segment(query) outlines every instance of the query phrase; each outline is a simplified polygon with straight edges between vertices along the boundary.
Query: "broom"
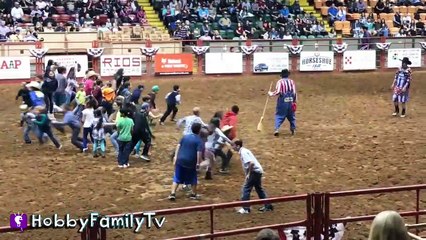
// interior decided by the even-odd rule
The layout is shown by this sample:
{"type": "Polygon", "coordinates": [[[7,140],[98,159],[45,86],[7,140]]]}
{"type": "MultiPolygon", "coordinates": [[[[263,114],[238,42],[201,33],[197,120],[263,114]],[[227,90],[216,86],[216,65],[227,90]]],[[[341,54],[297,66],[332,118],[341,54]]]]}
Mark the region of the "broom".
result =
{"type": "MultiPolygon", "coordinates": [[[[264,106],[263,112],[259,122],[257,126],[257,131],[262,131],[263,129],[263,122],[262,124],[266,110],[267,105],[269,100],[269,96],[267,94],[266,102],[264,106]]],[[[273,82],[271,82],[269,89],[270,92],[272,87],[273,83],[273,82]]]]}

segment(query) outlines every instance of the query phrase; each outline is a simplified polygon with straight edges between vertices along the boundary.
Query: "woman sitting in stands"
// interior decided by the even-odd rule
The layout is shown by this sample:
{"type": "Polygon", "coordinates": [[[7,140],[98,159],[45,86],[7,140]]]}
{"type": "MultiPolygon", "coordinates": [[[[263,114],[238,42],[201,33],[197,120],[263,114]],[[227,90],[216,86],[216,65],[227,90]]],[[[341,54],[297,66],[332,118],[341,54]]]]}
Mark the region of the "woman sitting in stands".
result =
{"type": "Polygon", "coordinates": [[[395,211],[383,211],[376,216],[371,226],[370,232],[368,240],[409,240],[410,238],[408,234],[407,229],[405,226],[403,218],[395,211]]]}

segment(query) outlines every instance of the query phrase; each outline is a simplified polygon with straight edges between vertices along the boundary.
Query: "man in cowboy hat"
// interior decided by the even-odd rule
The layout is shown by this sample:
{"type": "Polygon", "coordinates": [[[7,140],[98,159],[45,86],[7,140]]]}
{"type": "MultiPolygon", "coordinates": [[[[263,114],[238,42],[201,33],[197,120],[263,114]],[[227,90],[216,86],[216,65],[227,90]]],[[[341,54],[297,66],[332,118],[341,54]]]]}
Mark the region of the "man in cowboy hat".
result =
{"type": "Polygon", "coordinates": [[[287,68],[281,71],[281,79],[277,82],[275,91],[269,91],[268,94],[270,97],[278,95],[275,118],[275,127],[274,136],[279,136],[279,129],[282,124],[286,118],[290,121],[290,130],[293,136],[295,134],[296,124],[295,112],[296,108],[296,103],[297,97],[295,84],[293,80],[288,78],[290,74],[287,68]]]}
{"type": "Polygon", "coordinates": [[[29,90],[29,97],[31,101],[31,105],[28,105],[32,107],[43,106],[43,108],[46,104],[45,103],[45,95],[40,91],[41,87],[41,84],[35,81],[31,81],[28,85],[27,83],[26,86],[29,90]]]}
{"type": "Polygon", "coordinates": [[[392,115],[396,117],[399,113],[399,103],[401,103],[402,111],[400,117],[404,118],[406,115],[406,103],[409,99],[409,89],[412,78],[412,74],[411,69],[407,66],[412,64],[408,57],[404,57],[401,61],[402,65],[401,66],[396,73],[394,80],[390,88],[393,89],[393,95],[392,99],[394,104],[395,109],[392,115]]]}

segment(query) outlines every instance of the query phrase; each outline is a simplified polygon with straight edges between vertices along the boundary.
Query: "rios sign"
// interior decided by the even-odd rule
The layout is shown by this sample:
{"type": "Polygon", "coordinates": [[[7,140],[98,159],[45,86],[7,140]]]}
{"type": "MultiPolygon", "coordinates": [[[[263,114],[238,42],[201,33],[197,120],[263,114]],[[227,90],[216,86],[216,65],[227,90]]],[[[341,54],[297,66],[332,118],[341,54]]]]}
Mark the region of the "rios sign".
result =
{"type": "Polygon", "coordinates": [[[192,74],[193,70],[193,55],[191,54],[158,54],[156,55],[155,56],[155,73],[160,75],[175,74],[192,74]]]}
{"type": "Polygon", "coordinates": [[[141,56],[131,55],[102,55],[100,61],[100,72],[101,76],[112,76],[116,73],[118,69],[123,68],[125,76],[142,76],[142,63],[141,56]]]}

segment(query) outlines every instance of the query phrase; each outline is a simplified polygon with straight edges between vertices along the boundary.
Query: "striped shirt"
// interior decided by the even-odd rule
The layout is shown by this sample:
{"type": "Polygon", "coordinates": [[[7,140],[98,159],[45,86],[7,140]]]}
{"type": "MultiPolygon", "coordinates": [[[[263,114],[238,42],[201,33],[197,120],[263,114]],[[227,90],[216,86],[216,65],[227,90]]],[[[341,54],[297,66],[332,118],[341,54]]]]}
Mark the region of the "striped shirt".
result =
{"type": "Polygon", "coordinates": [[[400,94],[402,93],[402,89],[405,88],[406,88],[407,91],[409,87],[412,79],[411,70],[410,68],[404,69],[400,68],[396,73],[395,75],[394,84],[394,93],[396,94],[400,94]]]}
{"type": "Polygon", "coordinates": [[[207,126],[206,125],[199,116],[194,115],[190,115],[180,119],[177,122],[177,126],[180,127],[184,124],[185,125],[184,128],[183,135],[188,135],[193,133],[191,128],[194,123],[199,123],[203,126],[207,126]]]}
{"type": "Polygon", "coordinates": [[[282,79],[281,79],[277,82],[275,91],[273,93],[272,91],[272,96],[281,95],[279,96],[284,96],[289,93],[293,93],[294,97],[293,95],[294,100],[292,101],[296,102],[297,99],[296,88],[294,81],[288,78],[284,78],[282,79]]]}

